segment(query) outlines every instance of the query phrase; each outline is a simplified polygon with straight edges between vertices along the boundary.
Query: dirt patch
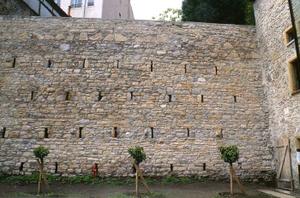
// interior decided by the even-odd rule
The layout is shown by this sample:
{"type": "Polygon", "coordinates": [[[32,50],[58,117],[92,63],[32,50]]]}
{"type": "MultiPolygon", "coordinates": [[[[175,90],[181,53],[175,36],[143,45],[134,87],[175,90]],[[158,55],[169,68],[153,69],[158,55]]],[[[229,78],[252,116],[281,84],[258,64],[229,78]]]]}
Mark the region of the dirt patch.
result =
{"type": "MultiPolygon", "coordinates": [[[[40,197],[50,198],[54,197],[61,198],[127,198],[134,194],[134,186],[128,185],[117,186],[113,185],[105,185],[97,184],[93,185],[79,184],[54,184],[50,185],[51,192],[40,197]]],[[[229,190],[229,184],[225,183],[209,182],[203,182],[205,183],[189,184],[177,184],[169,185],[155,184],[151,184],[150,187],[151,191],[164,196],[163,198],[226,198],[219,195],[219,193],[225,192],[229,190]]],[[[36,193],[37,185],[31,184],[26,185],[22,185],[0,184],[0,198],[36,198],[35,193],[36,193]]],[[[265,188],[264,186],[250,185],[246,186],[247,197],[234,197],[237,198],[269,198],[256,191],[256,189],[265,188]]],[[[142,188],[141,193],[146,192],[142,188]]],[[[238,192],[238,189],[235,189],[235,192],[238,192]]]]}
{"type": "Polygon", "coordinates": [[[229,192],[224,192],[220,193],[216,196],[213,198],[276,198],[272,196],[269,196],[269,195],[259,192],[258,193],[254,195],[250,195],[246,194],[236,193],[232,196],[231,195],[229,192]]]}

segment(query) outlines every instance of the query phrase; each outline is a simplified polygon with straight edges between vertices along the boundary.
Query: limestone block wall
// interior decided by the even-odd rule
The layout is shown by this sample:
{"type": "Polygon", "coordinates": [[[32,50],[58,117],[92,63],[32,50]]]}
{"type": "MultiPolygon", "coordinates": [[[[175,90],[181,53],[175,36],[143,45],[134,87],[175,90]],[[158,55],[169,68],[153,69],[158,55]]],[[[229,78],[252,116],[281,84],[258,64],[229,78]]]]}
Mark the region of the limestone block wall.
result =
{"type": "MultiPolygon", "coordinates": [[[[274,161],[277,172],[284,155],[284,149],[276,147],[279,146],[286,145],[288,139],[290,139],[293,171],[293,177],[296,182],[296,187],[299,187],[299,177],[298,166],[296,158],[296,149],[300,146],[297,138],[300,138],[300,94],[291,95],[289,88],[288,71],[288,60],[296,56],[295,47],[295,43],[290,43],[289,45],[285,45],[283,32],[291,25],[291,21],[289,8],[287,0],[257,0],[255,3],[257,34],[259,41],[259,45],[261,53],[262,67],[264,69],[263,76],[263,82],[267,98],[269,110],[269,129],[274,150],[274,161]]],[[[289,178],[289,161],[286,161],[284,168],[283,176],[289,178]]]]}
{"type": "Polygon", "coordinates": [[[17,174],[30,174],[36,167],[32,149],[42,144],[51,150],[46,162],[47,171],[66,175],[89,174],[94,163],[98,164],[100,174],[104,176],[128,176],[132,171],[127,152],[128,147],[138,145],[143,146],[147,154],[147,159],[142,165],[146,175],[155,176],[170,174],[173,164],[173,174],[207,176],[213,179],[221,179],[228,176],[227,165],[220,159],[218,147],[223,144],[236,144],[240,149],[240,160],[236,166],[243,179],[269,179],[272,172],[271,154],[268,130],[268,115],[262,83],[262,75],[254,27],[197,23],[176,24],[145,21],[108,21],[96,19],[54,18],[28,18],[0,17],[0,110],[0,126],[4,135],[0,140],[0,171],[17,174]]]}

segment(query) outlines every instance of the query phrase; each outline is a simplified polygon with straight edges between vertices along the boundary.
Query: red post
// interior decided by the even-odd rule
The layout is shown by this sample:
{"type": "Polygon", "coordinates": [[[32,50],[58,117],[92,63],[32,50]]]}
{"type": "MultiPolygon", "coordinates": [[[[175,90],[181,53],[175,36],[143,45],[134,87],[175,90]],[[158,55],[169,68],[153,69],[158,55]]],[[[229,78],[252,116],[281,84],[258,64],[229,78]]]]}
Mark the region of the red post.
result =
{"type": "Polygon", "coordinates": [[[92,173],[93,177],[99,176],[98,175],[98,165],[96,162],[92,167],[92,173]]]}

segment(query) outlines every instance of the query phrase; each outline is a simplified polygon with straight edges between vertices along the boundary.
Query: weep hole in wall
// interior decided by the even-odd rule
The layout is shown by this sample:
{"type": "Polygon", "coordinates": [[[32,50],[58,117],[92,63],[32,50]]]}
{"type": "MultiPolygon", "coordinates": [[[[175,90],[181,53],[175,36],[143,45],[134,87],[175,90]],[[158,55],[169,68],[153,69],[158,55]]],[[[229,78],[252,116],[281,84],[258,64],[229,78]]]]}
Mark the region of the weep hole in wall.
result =
{"type": "Polygon", "coordinates": [[[48,128],[45,128],[44,131],[44,138],[49,138],[48,128]]]}
{"type": "Polygon", "coordinates": [[[152,127],[150,127],[151,137],[153,140],[154,136],[154,128],[152,127]]]}
{"type": "Polygon", "coordinates": [[[53,67],[53,61],[52,60],[48,60],[47,64],[47,68],[49,68],[53,67]]]}
{"type": "Polygon", "coordinates": [[[100,90],[98,93],[98,101],[101,101],[103,97],[102,94],[102,92],[100,90]]]}
{"type": "Polygon", "coordinates": [[[19,171],[22,172],[23,171],[25,162],[21,162],[20,166],[19,167],[19,171]]]}
{"type": "Polygon", "coordinates": [[[16,64],[16,57],[14,57],[12,63],[12,68],[15,68],[16,64]]]}
{"type": "Polygon", "coordinates": [[[83,127],[79,127],[79,132],[78,136],[79,138],[83,138],[83,127]]]}
{"type": "Polygon", "coordinates": [[[113,127],[112,136],[113,138],[117,138],[118,136],[118,128],[117,127],[113,127]]]}
{"type": "Polygon", "coordinates": [[[66,91],[65,94],[65,101],[69,101],[71,99],[71,95],[69,91],[66,91]]]}
{"type": "Polygon", "coordinates": [[[5,138],[6,132],[6,127],[3,127],[1,131],[0,130],[1,134],[1,138],[5,138]]]}

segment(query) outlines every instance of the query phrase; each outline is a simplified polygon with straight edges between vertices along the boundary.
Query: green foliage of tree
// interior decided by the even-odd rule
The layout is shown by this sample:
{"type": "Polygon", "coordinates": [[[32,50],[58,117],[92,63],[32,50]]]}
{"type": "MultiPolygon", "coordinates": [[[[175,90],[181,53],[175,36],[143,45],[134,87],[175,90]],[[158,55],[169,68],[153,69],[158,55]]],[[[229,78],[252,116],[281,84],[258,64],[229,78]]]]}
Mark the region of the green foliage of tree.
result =
{"type": "Polygon", "coordinates": [[[254,20],[253,7],[251,0],[221,0],[223,1],[217,0],[184,0],[182,6],[182,21],[195,21],[202,22],[234,24],[254,24],[254,20]]]}
{"type": "Polygon", "coordinates": [[[234,145],[229,145],[231,146],[223,146],[219,148],[221,155],[221,157],[223,160],[231,165],[239,159],[239,151],[238,147],[234,145]]]}
{"type": "Polygon", "coordinates": [[[249,2],[248,0],[247,5],[245,12],[245,20],[246,24],[253,25],[255,24],[255,18],[253,4],[250,0],[249,2]]]}
{"type": "Polygon", "coordinates": [[[41,160],[42,163],[43,161],[43,159],[49,154],[49,150],[46,148],[42,146],[38,146],[40,147],[35,148],[33,152],[34,152],[35,157],[41,160]]]}
{"type": "Polygon", "coordinates": [[[146,159],[146,155],[144,151],[143,147],[136,146],[136,147],[129,148],[128,151],[128,152],[133,159],[134,159],[136,164],[138,165],[146,159]]]}
{"type": "Polygon", "coordinates": [[[156,20],[169,21],[176,22],[181,21],[182,17],[182,11],[181,9],[177,9],[169,8],[158,15],[160,16],[158,18],[154,17],[152,18],[156,20]]]}

